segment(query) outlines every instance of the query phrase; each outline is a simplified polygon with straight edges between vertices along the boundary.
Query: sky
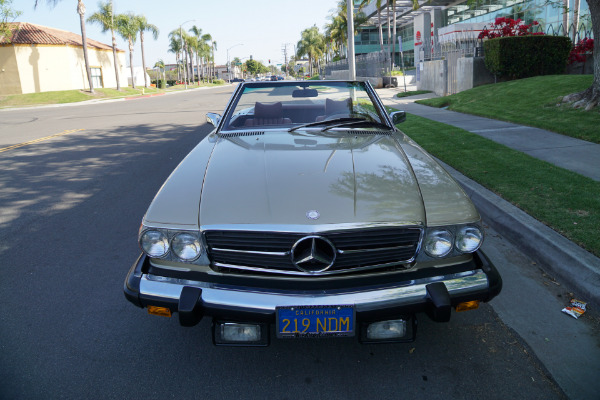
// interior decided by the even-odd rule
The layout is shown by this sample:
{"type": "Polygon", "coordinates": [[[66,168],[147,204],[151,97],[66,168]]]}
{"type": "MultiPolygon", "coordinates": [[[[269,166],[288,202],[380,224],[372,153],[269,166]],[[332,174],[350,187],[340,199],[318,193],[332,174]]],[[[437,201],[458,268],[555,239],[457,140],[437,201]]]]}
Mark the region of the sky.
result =
{"type": "MultiPolygon", "coordinates": [[[[267,65],[269,60],[274,64],[284,63],[283,47],[287,44],[288,58],[294,53],[294,47],[300,39],[302,30],[316,25],[322,32],[339,0],[172,0],[113,0],[115,14],[130,12],[144,15],[150,23],[156,25],[160,30],[159,38],[155,41],[150,33],[145,34],[144,47],[147,66],[153,66],[158,59],[163,59],[166,64],[175,63],[175,55],[168,52],[169,43],[168,34],[182,25],[182,30],[188,30],[194,25],[201,29],[203,34],[209,33],[217,43],[215,58],[218,65],[226,64],[228,52],[230,61],[237,57],[243,60],[251,56],[267,65]]],[[[55,6],[49,5],[52,1],[38,0],[38,7],[34,9],[35,0],[13,0],[12,7],[22,13],[15,21],[26,22],[56,28],[81,34],[79,19],[77,12],[77,0],[59,0],[55,6]]],[[[86,23],[87,37],[111,45],[111,32],[103,33],[99,24],[86,23]]],[[[83,0],[86,7],[86,19],[99,9],[98,5],[101,0],[83,0]]],[[[134,51],[134,65],[141,66],[141,52],[138,38],[134,51]]],[[[121,38],[117,37],[118,48],[128,51],[127,42],[121,38]]]]}

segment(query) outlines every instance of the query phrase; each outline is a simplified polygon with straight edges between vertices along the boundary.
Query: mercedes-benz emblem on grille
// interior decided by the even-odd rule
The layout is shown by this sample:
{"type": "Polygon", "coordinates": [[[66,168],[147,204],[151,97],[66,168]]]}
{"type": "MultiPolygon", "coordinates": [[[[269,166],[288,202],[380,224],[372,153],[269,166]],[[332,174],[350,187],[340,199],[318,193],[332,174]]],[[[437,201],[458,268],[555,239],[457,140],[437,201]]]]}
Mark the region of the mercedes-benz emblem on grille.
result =
{"type": "Polygon", "coordinates": [[[320,213],[316,210],[311,210],[307,212],[306,215],[308,219],[316,220],[320,217],[320,213]]]}
{"type": "Polygon", "coordinates": [[[325,238],[318,236],[308,236],[300,239],[292,246],[291,255],[292,263],[301,271],[309,273],[315,273],[324,272],[332,266],[336,257],[336,250],[332,243],[325,238]]]}

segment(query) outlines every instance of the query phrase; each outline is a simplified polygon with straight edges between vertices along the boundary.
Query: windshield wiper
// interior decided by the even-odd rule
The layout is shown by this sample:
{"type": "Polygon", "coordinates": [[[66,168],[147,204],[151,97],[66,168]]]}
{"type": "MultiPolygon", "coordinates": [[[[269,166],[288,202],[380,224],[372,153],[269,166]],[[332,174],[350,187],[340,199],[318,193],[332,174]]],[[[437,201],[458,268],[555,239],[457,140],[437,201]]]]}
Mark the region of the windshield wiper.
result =
{"type": "Polygon", "coordinates": [[[387,125],[380,122],[364,119],[359,119],[361,120],[343,122],[335,125],[326,127],[327,128],[322,129],[322,131],[326,131],[333,128],[340,127],[358,125],[369,125],[382,128],[388,130],[392,129],[387,125]]]}
{"type": "MultiPolygon", "coordinates": [[[[363,118],[349,117],[343,118],[337,118],[333,119],[314,122],[303,124],[289,129],[288,132],[292,132],[298,129],[315,126],[334,124],[355,123],[367,121],[363,118]]],[[[334,127],[336,126],[331,126],[334,127]]]]}

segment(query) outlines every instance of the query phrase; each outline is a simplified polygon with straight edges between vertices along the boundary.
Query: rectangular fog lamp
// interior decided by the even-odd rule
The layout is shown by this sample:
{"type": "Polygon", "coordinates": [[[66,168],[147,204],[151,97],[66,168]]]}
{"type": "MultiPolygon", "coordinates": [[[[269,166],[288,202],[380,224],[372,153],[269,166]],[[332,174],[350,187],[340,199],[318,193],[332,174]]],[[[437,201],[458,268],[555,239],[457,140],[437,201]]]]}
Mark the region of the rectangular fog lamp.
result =
{"type": "Polygon", "coordinates": [[[367,340],[387,340],[403,338],[406,334],[406,321],[400,319],[398,320],[391,320],[378,322],[370,324],[367,329],[367,340]]]}
{"type": "Polygon", "coordinates": [[[221,338],[228,342],[258,342],[261,338],[261,329],[260,325],[250,324],[228,323],[223,323],[220,327],[221,338]]]}

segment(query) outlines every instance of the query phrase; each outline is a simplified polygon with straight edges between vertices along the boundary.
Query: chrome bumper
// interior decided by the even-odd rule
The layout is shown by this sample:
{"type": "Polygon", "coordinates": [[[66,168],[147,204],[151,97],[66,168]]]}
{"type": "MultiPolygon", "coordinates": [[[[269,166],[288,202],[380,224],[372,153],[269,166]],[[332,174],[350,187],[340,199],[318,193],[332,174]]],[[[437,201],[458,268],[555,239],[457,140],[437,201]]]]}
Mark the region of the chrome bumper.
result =
{"type": "Polygon", "coordinates": [[[141,256],[131,269],[125,281],[125,296],[133,303],[141,307],[152,305],[167,307],[180,314],[180,322],[185,325],[192,325],[205,315],[228,319],[269,322],[274,320],[277,307],[288,306],[304,306],[353,305],[359,318],[375,319],[388,315],[413,314],[417,312],[427,312],[435,321],[447,321],[450,317],[450,308],[460,302],[475,300],[489,301],[501,291],[502,281],[496,269],[482,253],[475,255],[473,262],[466,266],[464,271],[445,274],[441,271],[432,271],[432,275],[422,278],[371,286],[332,290],[293,290],[263,289],[187,280],[151,275],[144,271],[145,256],[141,256]]]}
{"type": "Polygon", "coordinates": [[[384,308],[399,307],[414,304],[427,299],[427,285],[436,282],[442,282],[446,287],[451,297],[465,296],[487,290],[488,286],[488,279],[486,274],[481,270],[467,272],[406,282],[401,285],[364,289],[354,289],[334,292],[322,291],[315,293],[297,293],[286,291],[258,291],[254,289],[231,286],[207,284],[202,282],[187,281],[180,283],[177,279],[153,277],[144,273],[140,282],[140,294],[144,297],[170,299],[178,303],[182,291],[185,286],[195,287],[202,290],[201,299],[204,307],[214,309],[224,309],[246,313],[273,314],[277,307],[284,306],[317,305],[354,305],[357,312],[366,312],[384,308]]]}

